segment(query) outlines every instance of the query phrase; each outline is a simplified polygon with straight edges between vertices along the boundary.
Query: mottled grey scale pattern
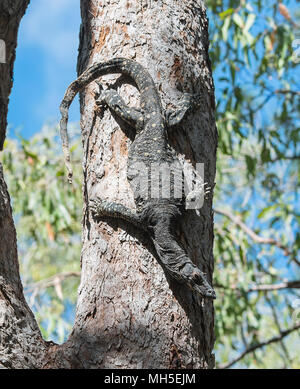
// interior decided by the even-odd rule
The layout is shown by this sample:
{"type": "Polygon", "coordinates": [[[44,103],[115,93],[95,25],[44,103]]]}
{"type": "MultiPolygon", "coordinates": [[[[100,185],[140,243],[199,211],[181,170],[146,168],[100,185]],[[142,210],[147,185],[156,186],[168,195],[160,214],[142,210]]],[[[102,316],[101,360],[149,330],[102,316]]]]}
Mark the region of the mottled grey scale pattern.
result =
{"type": "Polygon", "coordinates": [[[123,100],[115,90],[104,90],[96,101],[97,105],[105,104],[119,117],[128,124],[135,128],[141,129],[143,127],[143,123],[144,119],[141,110],[134,108],[126,106],[123,100]]]}
{"type": "MultiPolygon", "coordinates": [[[[70,180],[72,175],[68,145],[67,127],[68,109],[77,92],[94,80],[106,74],[121,73],[131,78],[135,83],[140,93],[140,109],[128,107],[115,90],[103,90],[100,86],[100,92],[96,99],[97,104],[105,104],[118,117],[133,127],[136,134],[128,152],[128,166],[127,177],[133,190],[136,207],[135,212],[120,204],[109,202],[98,197],[91,200],[89,205],[94,217],[111,217],[125,220],[147,232],[154,244],[160,262],[169,275],[179,282],[185,284],[203,297],[215,298],[215,292],[207,281],[204,273],[195,265],[176,241],[174,227],[179,223],[184,199],[174,196],[175,190],[174,178],[171,179],[170,197],[166,198],[159,194],[157,198],[151,197],[151,185],[140,187],[135,186],[136,177],[140,179],[141,171],[137,169],[137,164],[143,164],[150,173],[152,164],[173,164],[179,162],[168,143],[167,134],[167,128],[178,125],[187,113],[199,105],[198,96],[184,94],[177,110],[164,112],[158,92],[153,80],[148,71],[135,61],[123,58],[116,58],[104,63],[95,64],[89,68],[76,80],[69,86],[60,107],[62,116],[61,123],[61,136],[70,180]]],[[[150,183],[151,176],[147,175],[146,180],[150,183]]]]}
{"type": "Polygon", "coordinates": [[[140,227],[140,220],[134,212],[133,212],[128,208],[118,203],[109,202],[105,200],[103,200],[97,197],[93,201],[93,207],[98,209],[97,210],[97,216],[99,217],[103,216],[106,217],[110,217],[119,218],[128,221],[137,226],[140,227]]]}

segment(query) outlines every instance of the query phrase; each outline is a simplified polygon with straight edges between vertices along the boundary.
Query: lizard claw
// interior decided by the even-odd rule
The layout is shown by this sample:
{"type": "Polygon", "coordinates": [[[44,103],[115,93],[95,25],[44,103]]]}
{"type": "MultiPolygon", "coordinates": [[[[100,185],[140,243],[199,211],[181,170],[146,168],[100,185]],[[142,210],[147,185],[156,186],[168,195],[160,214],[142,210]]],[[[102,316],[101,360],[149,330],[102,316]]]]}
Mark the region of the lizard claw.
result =
{"type": "Polygon", "coordinates": [[[94,216],[100,216],[101,214],[101,208],[102,200],[98,198],[92,198],[94,199],[90,199],[89,204],[89,208],[94,216]]]}

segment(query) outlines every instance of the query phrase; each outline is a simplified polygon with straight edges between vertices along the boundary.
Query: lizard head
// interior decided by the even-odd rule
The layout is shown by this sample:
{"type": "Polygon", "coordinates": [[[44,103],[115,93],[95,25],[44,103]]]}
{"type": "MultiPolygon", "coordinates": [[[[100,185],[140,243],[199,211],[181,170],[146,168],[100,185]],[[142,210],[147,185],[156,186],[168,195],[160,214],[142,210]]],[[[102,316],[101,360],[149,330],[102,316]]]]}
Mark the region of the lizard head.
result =
{"type": "Polygon", "coordinates": [[[201,297],[206,298],[210,298],[214,299],[216,298],[216,294],[214,290],[210,284],[208,282],[204,273],[199,270],[195,265],[192,268],[190,264],[188,264],[184,267],[188,268],[188,273],[190,274],[186,274],[187,284],[190,289],[198,293],[201,297]]]}
{"type": "Polygon", "coordinates": [[[216,299],[216,294],[213,288],[207,283],[207,285],[196,285],[198,284],[191,285],[192,290],[195,290],[201,297],[205,298],[209,298],[216,299]]]}

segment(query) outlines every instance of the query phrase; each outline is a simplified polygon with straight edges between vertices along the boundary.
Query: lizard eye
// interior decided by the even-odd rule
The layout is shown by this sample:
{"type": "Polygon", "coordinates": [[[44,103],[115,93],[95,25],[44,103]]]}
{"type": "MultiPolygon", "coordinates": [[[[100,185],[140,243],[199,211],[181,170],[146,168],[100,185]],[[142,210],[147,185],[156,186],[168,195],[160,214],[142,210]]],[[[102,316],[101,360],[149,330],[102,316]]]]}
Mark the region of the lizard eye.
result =
{"type": "Polygon", "coordinates": [[[150,218],[149,220],[148,218],[148,226],[150,227],[154,227],[157,223],[157,222],[154,218],[150,218]]]}

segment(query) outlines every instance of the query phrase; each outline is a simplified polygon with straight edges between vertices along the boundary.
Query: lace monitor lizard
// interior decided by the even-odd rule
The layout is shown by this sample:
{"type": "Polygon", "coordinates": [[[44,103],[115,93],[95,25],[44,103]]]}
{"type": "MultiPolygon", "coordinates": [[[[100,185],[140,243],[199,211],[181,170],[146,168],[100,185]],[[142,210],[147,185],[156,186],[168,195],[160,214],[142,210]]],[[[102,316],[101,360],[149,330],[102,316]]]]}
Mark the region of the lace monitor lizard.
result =
{"type": "MultiPolygon", "coordinates": [[[[132,187],[138,173],[135,167],[138,162],[150,169],[151,164],[173,163],[177,161],[176,155],[168,144],[167,129],[179,124],[188,112],[198,105],[197,95],[184,94],[177,110],[164,112],[158,92],[153,80],[148,71],[135,61],[124,58],[117,58],[93,65],[83,72],[68,88],[60,106],[61,115],[60,132],[69,180],[71,183],[72,173],[68,143],[67,124],[69,107],[77,93],[91,82],[104,75],[118,73],[128,76],[133,80],[140,93],[140,109],[128,107],[114,89],[103,90],[98,82],[100,91],[96,101],[97,104],[105,104],[115,114],[135,130],[135,137],[129,149],[127,177],[132,187]]],[[[95,218],[105,216],[125,220],[142,229],[148,233],[154,245],[162,266],[178,283],[183,283],[202,297],[215,298],[215,292],[208,282],[205,275],[191,260],[177,241],[174,229],[182,213],[184,198],[176,198],[171,194],[170,198],[159,197],[150,199],[147,192],[135,188],[134,193],[136,212],[120,204],[115,203],[96,197],[90,200],[89,206],[95,218]]],[[[173,179],[173,194],[176,184],[173,179]]]]}

